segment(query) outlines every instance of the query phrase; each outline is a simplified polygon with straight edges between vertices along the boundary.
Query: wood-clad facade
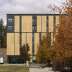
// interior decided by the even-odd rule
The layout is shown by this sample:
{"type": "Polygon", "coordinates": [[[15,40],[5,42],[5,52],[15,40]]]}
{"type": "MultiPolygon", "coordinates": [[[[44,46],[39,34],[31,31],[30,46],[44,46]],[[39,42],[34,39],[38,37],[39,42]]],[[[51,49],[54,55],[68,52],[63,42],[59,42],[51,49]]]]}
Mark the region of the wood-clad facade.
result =
{"type": "Polygon", "coordinates": [[[45,37],[48,32],[50,37],[48,38],[52,38],[50,40],[51,45],[49,46],[52,46],[54,41],[54,35],[56,31],[57,33],[57,26],[59,26],[59,14],[54,15],[52,14],[48,15],[50,14],[7,14],[7,55],[10,56],[19,56],[20,54],[20,49],[24,44],[28,44],[30,48],[30,51],[29,52],[31,56],[31,61],[33,60],[33,56],[35,58],[37,52],[38,46],[40,43],[40,38],[41,40],[44,35],[45,37]]]}

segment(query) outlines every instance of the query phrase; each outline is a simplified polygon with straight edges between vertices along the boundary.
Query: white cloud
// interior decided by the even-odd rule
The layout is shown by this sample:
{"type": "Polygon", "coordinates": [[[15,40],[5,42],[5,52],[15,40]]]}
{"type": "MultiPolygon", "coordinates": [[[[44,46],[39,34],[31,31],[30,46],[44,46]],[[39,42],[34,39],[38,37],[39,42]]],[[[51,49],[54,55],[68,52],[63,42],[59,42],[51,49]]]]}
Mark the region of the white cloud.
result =
{"type": "MultiPolygon", "coordinates": [[[[51,8],[48,8],[49,4],[50,5],[53,7],[54,4],[59,7],[61,7],[63,2],[66,0],[0,0],[0,16],[2,17],[3,15],[3,18],[7,12],[8,13],[53,13],[54,11],[53,12],[51,8]]],[[[5,19],[6,18],[4,18],[4,19],[5,19]]]]}

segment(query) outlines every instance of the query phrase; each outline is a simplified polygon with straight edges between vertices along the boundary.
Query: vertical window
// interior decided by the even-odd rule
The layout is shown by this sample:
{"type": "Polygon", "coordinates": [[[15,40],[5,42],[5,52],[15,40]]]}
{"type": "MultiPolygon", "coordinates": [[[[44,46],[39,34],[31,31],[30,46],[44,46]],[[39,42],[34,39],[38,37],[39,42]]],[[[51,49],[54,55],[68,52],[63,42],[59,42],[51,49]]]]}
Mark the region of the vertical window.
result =
{"type": "Polygon", "coordinates": [[[33,16],[32,19],[32,30],[33,32],[37,32],[37,16],[33,16]]]}
{"type": "Polygon", "coordinates": [[[48,35],[48,46],[50,49],[51,45],[51,40],[52,42],[51,38],[51,34],[53,33],[49,32],[48,35]]]}
{"type": "Polygon", "coordinates": [[[7,32],[13,32],[14,30],[14,16],[12,15],[8,15],[7,18],[7,32]]]}
{"type": "Polygon", "coordinates": [[[53,33],[52,31],[51,33],[51,45],[52,47],[54,43],[52,42],[54,42],[53,33]]]}
{"type": "Polygon", "coordinates": [[[34,33],[32,33],[32,54],[34,57],[34,33]]]}
{"type": "Polygon", "coordinates": [[[46,18],[46,32],[49,32],[49,28],[48,21],[48,15],[46,18]]]}
{"type": "Polygon", "coordinates": [[[37,30],[37,26],[33,26],[32,28],[33,32],[36,32],[37,30]]]}
{"type": "Polygon", "coordinates": [[[33,20],[33,24],[31,25],[36,26],[37,24],[37,16],[33,16],[32,19],[33,20]]]}

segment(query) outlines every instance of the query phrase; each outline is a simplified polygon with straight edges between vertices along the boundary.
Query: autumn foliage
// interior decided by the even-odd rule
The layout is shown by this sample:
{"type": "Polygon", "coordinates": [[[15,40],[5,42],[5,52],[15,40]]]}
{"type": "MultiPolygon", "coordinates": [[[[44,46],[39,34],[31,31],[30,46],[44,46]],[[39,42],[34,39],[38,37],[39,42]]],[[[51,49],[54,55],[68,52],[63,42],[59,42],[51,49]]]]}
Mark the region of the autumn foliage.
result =
{"type": "MultiPolygon", "coordinates": [[[[71,6],[67,4],[67,5],[64,10],[65,10],[66,14],[64,15],[60,15],[60,25],[58,33],[55,38],[54,46],[54,50],[56,53],[55,60],[59,59],[57,60],[60,61],[60,60],[63,61],[65,59],[72,58],[72,7],[71,6]]],[[[72,0],[70,0],[69,3],[70,4],[72,4],[72,0]]]]}
{"type": "Polygon", "coordinates": [[[47,41],[46,37],[43,37],[42,41],[41,39],[41,43],[38,47],[38,49],[36,57],[36,62],[39,63],[47,63],[48,57],[48,49],[46,43],[47,45],[46,41],[47,41]]]}
{"type": "Polygon", "coordinates": [[[51,59],[49,60],[54,61],[58,62],[56,61],[60,62],[58,61],[63,62],[64,59],[67,59],[72,58],[72,0],[69,0],[67,4],[66,5],[64,10],[66,14],[62,15],[60,15],[60,25],[58,31],[58,32],[55,36],[54,46],[51,48],[50,48],[45,45],[49,45],[45,43],[47,39],[48,38],[43,38],[42,42],[41,47],[38,48],[39,50],[37,54],[37,61],[38,63],[42,61],[40,60],[45,60],[43,61],[47,62],[47,60],[51,59]]]}

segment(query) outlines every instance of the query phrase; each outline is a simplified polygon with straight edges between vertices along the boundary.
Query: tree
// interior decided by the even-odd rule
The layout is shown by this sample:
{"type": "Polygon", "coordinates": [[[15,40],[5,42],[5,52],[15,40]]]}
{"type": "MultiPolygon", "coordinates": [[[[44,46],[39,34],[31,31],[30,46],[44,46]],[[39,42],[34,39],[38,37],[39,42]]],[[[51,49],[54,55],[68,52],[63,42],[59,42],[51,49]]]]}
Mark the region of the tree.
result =
{"type": "Polygon", "coordinates": [[[43,36],[42,40],[41,41],[41,45],[38,46],[38,50],[37,52],[36,59],[37,63],[47,63],[47,62],[49,59],[48,52],[47,41],[47,37],[43,36]]]}
{"type": "Polygon", "coordinates": [[[3,33],[4,31],[3,38],[3,44],[2,44],[4,49],[5,48],[6,48],[7,39],[6,36],[6,26],[2,26],[4,27],[3,33]]]}
{"type": "Polygon", "coordinates": [[[66,14],[72,15],[72,0],[66,0],[64,11],[66,12],[66,14]]]}
{"type": "MultiPolygon", "coordinates": [[[[47,45],[49,44],[46,44],[47,38],[43,38],[42,41],[41,47],[39,44],[38,48],[37,57],[37,61],[40,62],[43,60],[45,60],[45,62],[49,59],[52,61],[58,62],[56,61],[61,62],[66,58],[68,57],[72,57],[72,49],[71,51],[72,45],[71,47],[72,43],[72,21],[71,23],[72,19],[72,15],[71,17],[72,13],[72,0],[69,0],[66,4],[64,8],[63,8],[66,13],[67,14],[69,15],[60,15],[60,24],[59,28],[58,33],[55,37],[55,39],[54,46],[52,48],[48,48],[47,45]],[[47,55],[46,53],[47,50],[47,55]]],[[[63,12],[61,12],[62,10],[60,8],[56,7],[55,8],[56,9],[57,8],[58,9],[60,14],[63,12]]],[[[53,8],[51,7],[49,8],[55,9],[53,8]]]]}
{"type": "Polygon", "coordinates": [[[3,23],[3,19],[0,19],[0,47],[3,48],[3,44],[4,36],[4,28],[3,23]]]}
{"type": "Polygon", "coordinates": [[[30,60],[30,56],[29,52],[30,48],[27,42],[26,47],[26,60],[29,61],[30,60]]]}
{"type": "Polygon", "coordinates": [[[56,52],[55,58],[53,60],[56,62],[57,60],[58,62],[63,62],[64,61],[64,59],[71,58],[72,57],[72,6],[71,5],[72,5],[72,0],[70,0],[66,2],[65,9],[64,10],[66,12],[67,15],[60,15],[60,27],[59,27],[58,34],[56,35],[56,37],[55,37],[55,42],[54,42],[54,51],[56,52]],[[55,59],[55,60],[54,60],[55,59]]]}
{"type": "Polygon", "coordinates": [[[24,60],[24,63],[27,63],[25,62],[30,60],[30,56],[28,52],[29,52],[30,48],[29,50],[29,45],[28,44],[24,44],[20,49],[20,54],[21,54],[20,58],[24,60]]]}

